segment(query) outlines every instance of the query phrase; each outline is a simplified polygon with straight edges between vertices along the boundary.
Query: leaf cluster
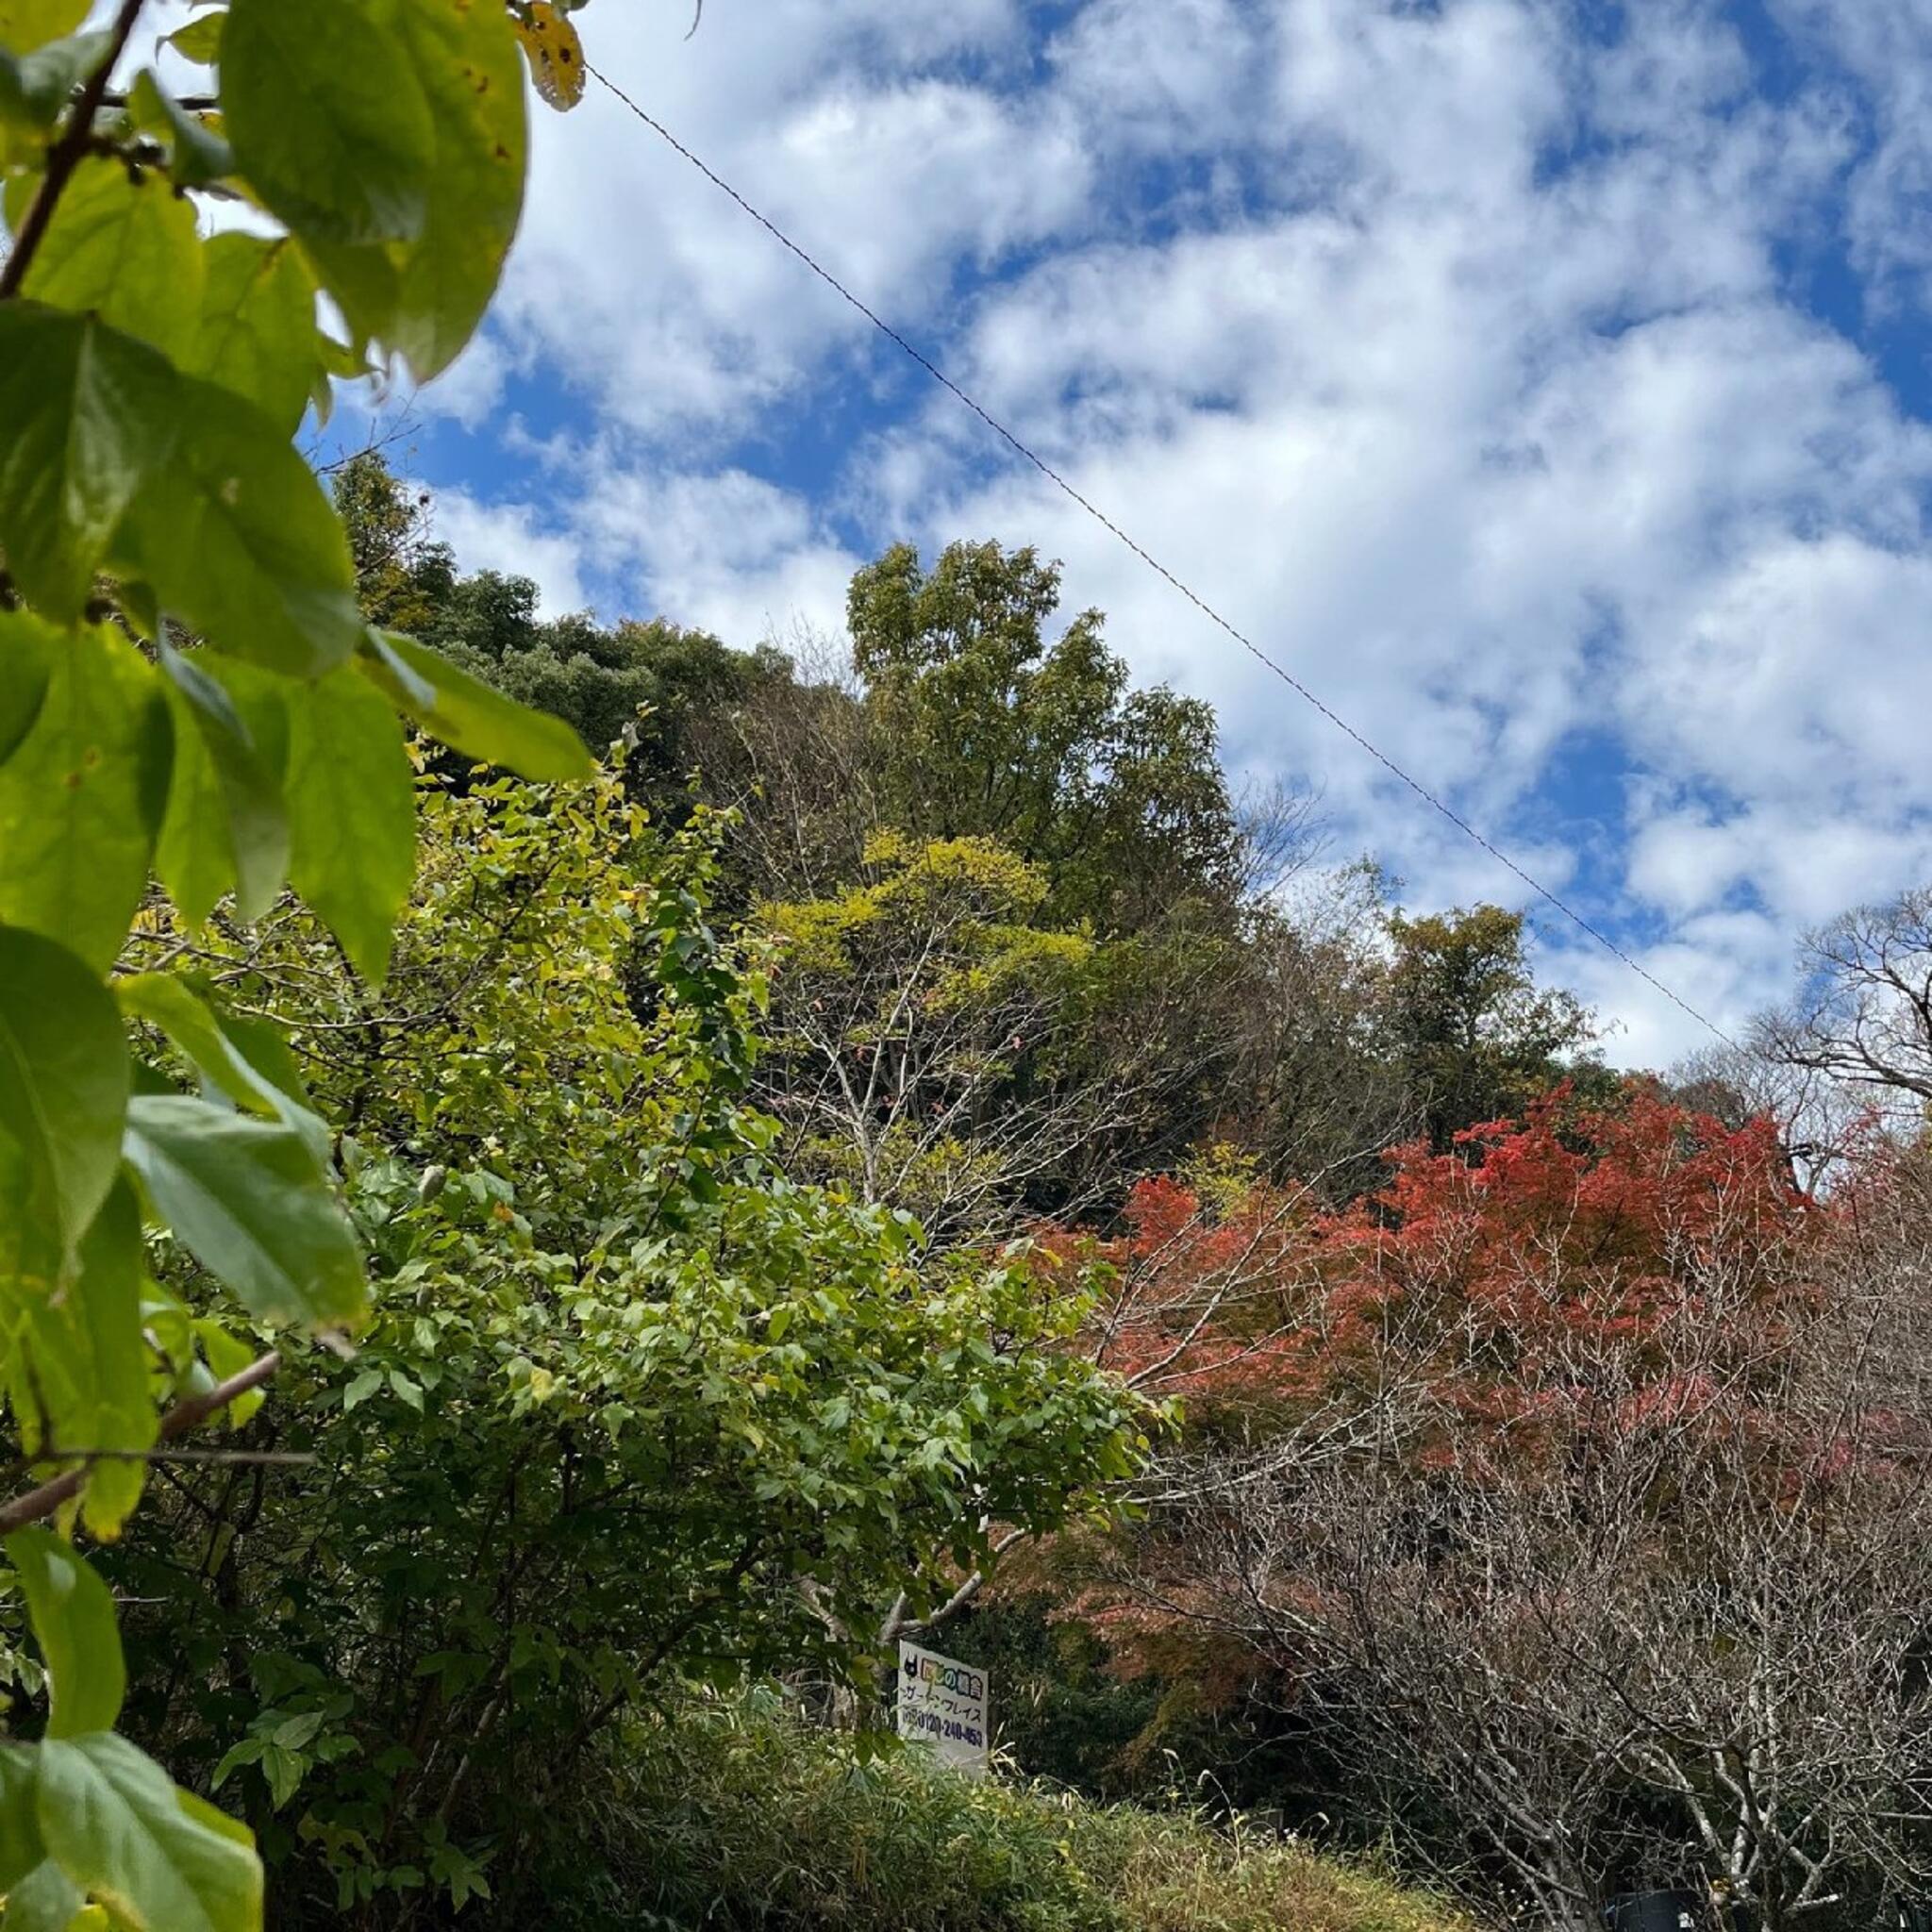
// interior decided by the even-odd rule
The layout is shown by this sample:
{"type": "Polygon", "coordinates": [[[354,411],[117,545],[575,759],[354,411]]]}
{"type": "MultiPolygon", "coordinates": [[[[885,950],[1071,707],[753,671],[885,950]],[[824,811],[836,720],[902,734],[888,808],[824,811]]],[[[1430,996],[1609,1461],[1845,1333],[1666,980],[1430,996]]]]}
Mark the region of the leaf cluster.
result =
{"type": "Polygon", "coordinates": [[[722,828],[701,815],[675,835],[657,832],[611,777],[572,793],[426,780],[420,878],[379,995],[344,971],[320,921],[291,901],[263,922],[206,936],[207,965],[240,1008],[272,1005],[288,1025],[319,1108],[349,1125],[347,1198],[375,1263],[373,1307],[352,1359],[290,1378],[273,1415],[277,1443],[317,1460],[278,1474],[254,1504],[220,1476],[147,1518],[115,1569],[134,1595],[158,1600],[132,1625],[145,1685],[142,1729],[242,1798],[272,1855],[291,1864],[291,1895],[341,1908],[427,1887],[453,1902],[497,1891],[541,1862],[546,1838],[528,1778],[561,1803],[616,1716],[691,1680],[732,1682],[774,1670],[841,1678],[868,1669],[880,1608],[901,1591],[924,1607],[988,1558],[996,1525],[1047,1527],[1097,1510],[1143,1452],[1141,1407],[1070,1346],[1085,1307],[1074,1285],[1045,1291],[1023,1257],[932,1258],[908,1215],[787,1181],[772,1160],[773,1124],[745,1102],[764,994],[761,977],[705,920],[722,828]],[[224,1524],[198,1590],[182,1596],[172,1554],[198,1520],[224,1524]]]}
{"type": "MultiPolygon", "coordinates": [[[[510,14],[465,0],[244,0],[205,8],[168,40],[211,92],[183,98],[155,64],[123,75],[143,0],[122,0],[95,31],[83,0],[8,0],[0,8],[0,210],[10,242],[0,271],[0,1375],[24,1469],[48,1477],[7,1512],[9,1525],[48,1517],[107,1541],[126,1529],[158,1441],[219,1407],[245,1419],[277,1361],[239,1336],[352,1325],[366,1310],[363,1251],[340,1194],[332,1143],[275,1027],[234,1008],[197,960],[211,914],[258,919],[291,885],[366,982],[381,980],[414,859],[409,721],[466,753],[555,779],[589,772],[578,741],[407,638],[365,623],[342,526],[291,439],[307,413],[326,416],[334,381],[395,359],[423,380],[446,368],[479,323],[520,217],[527,142],[521,57],[510,14]],[[172,936],[140,974],[116,969],[131,927],[172,936]],[[185,1265],[158,1280],[149,1246],[161,1237],[185,1265]],[[247,229],[210,218],[223,203],[249,207],[247,229]]],[[[108,1730],[120,1709],[120,1653],[108,1600],[77,1557],[25,1529],[12,1544],[55,1701],[44,1739],[7,1744],[0,1799],[7,1924],[259,1925],[260,1878],[245,1837],[108,1730]]]]}

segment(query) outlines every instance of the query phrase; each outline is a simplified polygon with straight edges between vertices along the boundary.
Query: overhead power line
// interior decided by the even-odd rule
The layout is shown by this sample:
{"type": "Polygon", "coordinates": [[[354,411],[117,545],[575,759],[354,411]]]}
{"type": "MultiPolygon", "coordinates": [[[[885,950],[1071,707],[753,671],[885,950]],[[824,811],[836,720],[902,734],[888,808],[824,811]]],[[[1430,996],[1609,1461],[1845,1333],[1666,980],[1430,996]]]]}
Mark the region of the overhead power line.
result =
{"type": "Polygon", "coordinates": [[[598,68],[586,63],[587,72],[630,112],[981,422],[1009,448],[1330,724],[1544,902],[1668,1001],[1726,1045],[1739,1047],[1734,1038],[1634,958],[1592,922],[1536,878],[1435,792],[1379,748],[1295,675],[1186,583],[958,384],[933,360],[598,68]]]}

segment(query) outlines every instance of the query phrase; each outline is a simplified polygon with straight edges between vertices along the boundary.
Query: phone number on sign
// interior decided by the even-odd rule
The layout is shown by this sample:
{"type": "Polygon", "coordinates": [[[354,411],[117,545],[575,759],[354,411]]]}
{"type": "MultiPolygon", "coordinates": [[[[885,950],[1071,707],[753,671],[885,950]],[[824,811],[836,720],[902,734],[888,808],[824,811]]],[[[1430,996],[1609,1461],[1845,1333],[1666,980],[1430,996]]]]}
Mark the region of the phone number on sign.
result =
{"type": "Polygon", "coordinates": [[[908,1713],[908,1726],[909,1731],[945,1741],[959,1741],[978,1749],[984,1743],[983,1732],[979,1726],[943,1718],[935,1713],[915,1710],[908,1713]]]}

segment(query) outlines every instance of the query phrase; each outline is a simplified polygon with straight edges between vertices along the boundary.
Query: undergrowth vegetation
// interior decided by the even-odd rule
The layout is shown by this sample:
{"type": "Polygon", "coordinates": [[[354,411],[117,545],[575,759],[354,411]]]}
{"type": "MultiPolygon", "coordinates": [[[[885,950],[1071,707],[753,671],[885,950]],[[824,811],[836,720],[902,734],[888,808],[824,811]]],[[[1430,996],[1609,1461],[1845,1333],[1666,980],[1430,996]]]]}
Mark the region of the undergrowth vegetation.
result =
{"type": "Polygon", "coordinates": [[[1470,1932],[1469,1922],[1443,1900],[1404,1890],[1371,1865],[1324,1858],[1304,1843],[1191,1811],[1094,1804],[1048,1784],[967,1781],[898,1751],[868,1758],[846,1738],[804,1728],[768,1701],[679,1709],[674,1722],[639,1720],[614,1745],[582,1814],[581,1869],[598,1872],[582,1914],[564,1925],[738,1932],[1470,1932]]]}

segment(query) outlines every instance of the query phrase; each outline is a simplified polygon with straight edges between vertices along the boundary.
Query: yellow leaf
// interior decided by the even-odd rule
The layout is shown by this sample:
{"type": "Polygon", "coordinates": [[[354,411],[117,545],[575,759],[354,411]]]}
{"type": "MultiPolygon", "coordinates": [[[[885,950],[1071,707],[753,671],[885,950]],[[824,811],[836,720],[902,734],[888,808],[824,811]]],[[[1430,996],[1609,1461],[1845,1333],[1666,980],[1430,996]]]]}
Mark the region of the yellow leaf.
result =
{"type": "Polygon", "coordinates": [[[576,105],[582,97],[587,78],[580,38],[566,15],[545,0],[532,0],[528,8],[512,11],[512,20],[526,57],[538,93],[552,108],[564,112],[576,105]]]}
{"type": "Polygon", "coordinates": [[[0,0],[0,45],[16,54],[25,54],[77,30],[88,13],[88,0],[0,0]]]}

